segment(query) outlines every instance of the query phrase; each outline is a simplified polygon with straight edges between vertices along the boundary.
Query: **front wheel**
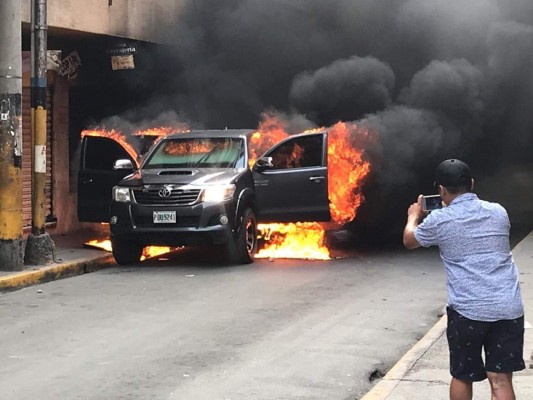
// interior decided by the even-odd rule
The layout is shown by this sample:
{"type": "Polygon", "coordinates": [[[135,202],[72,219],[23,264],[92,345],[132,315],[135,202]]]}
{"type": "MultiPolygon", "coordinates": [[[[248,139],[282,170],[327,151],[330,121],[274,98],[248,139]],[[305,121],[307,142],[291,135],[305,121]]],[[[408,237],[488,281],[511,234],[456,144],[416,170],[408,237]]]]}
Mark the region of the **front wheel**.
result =
{"type": "Polygon", "coordinates": [[[115,260],[119,265],[123,265],[132,264],[140,261],[142,254],[143,250],[143,246],[134,241],[112,239],[112,253],[115,260]]]}
{"type": "Polygon", "coordinates": [[[233,236],[228,246],[230,262],[237,264],[248,264],[253,262],[255,254],[257,250],[257,223],[255,215],[252,209],[247,208],[244,212],[239,225],[237,231],[233,236]]]}

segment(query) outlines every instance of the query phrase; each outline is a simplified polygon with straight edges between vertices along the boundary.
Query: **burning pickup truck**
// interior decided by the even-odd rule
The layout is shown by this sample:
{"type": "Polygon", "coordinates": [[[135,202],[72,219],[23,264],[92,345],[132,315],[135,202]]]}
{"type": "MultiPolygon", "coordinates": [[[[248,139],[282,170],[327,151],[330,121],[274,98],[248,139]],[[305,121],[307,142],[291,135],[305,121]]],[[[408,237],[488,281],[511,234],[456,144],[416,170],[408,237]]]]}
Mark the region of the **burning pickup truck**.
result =
{"type": "Polygon", "coordinates": [[[79,195],[78,214],[80,221],[109,222],[114,259],[121,265],[139,261],[144,247],[152,245],[176,246],[206,244],[225,246],[231,263],[249,263],[253,261],[257,246],[257,223],[277,222],[329,221],[331,217],[328,193],[328,133],[323,131],[290,136],[273,146],[254,162],[250,145],[254,130],[205,130],[167,135],[155,144],[144,157],[139,166],[131,154],[120,157],[119,144],[106,142],[107,150],[102,147],[104,138],[85,136],[82,143],[78,190],[79,195]],[[94,169],[114,156],[119,156],[113,162],[112,168],[94,169]],[[97,147],[94,141],[101,141],[97,147]]]}

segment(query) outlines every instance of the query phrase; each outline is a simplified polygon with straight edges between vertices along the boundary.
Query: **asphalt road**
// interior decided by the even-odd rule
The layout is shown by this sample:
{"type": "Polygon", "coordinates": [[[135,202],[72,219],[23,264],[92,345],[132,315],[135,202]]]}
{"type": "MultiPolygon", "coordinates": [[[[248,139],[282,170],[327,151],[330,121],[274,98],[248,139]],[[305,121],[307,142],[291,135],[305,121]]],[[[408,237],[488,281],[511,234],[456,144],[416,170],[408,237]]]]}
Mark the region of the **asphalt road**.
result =
{"type": "Polygon", "coordinates": [[[151,260],[132,267],[117,267],[0,295],[0,400],[124,399],[223,400],[325,399],[330,400],[359,399],[372,385],[369,378],[387,370],[436,322],[446,300],[444,273],[436,251],[391,249],[377,252],[363,252],[327,262],[279,260],[258,260],[253,265],[239,266],[218,265],[218,253],[204,250],[183,252],[165,260],[151,260]]]}

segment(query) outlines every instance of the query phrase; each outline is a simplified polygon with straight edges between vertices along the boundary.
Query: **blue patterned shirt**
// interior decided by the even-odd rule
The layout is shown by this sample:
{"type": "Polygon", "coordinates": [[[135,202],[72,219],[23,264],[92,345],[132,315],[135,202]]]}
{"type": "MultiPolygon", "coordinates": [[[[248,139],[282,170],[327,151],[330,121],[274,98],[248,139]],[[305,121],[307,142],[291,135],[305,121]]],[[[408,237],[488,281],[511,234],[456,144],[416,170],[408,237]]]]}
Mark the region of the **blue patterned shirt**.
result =
{"type": "Polygon", "coordinates": [[[493,321],[523,317],[524,312],[519,283],[518,272],[511,254],[509,239],[510,222],[506,211],[501,205],[481,200],[473,193],[465,193],[455,198],[447,207],[431,212],[415,230],[415,238],[422,247],[439,246],[440,255],[446,269],[449,306],[468,319],[483,321],[493,321]]]}

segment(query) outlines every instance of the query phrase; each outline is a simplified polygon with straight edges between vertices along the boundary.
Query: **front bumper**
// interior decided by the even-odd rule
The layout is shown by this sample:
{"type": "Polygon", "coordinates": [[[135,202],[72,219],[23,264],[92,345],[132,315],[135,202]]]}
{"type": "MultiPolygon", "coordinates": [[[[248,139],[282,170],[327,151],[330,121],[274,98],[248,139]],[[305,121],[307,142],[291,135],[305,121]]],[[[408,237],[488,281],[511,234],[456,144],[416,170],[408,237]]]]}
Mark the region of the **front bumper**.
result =
{"type": "Polygon", "coordinates": [[[191,206],[151,205],[143,205],[132,203],[112,202],[111,209],[111,219],[110,223],[111,237],[116,239],[133,240],[144,245],[179,246],[183,245],[187,246],[205,244],[225,244],[231,239],[235,220],[235,204],[233,200],[221,203],[199,203],[191,206]],[[176,211],[176,223],[153,223],[153,211],[176,211]],[[227,219],[227,223],[222,223],[227,219]]]}

